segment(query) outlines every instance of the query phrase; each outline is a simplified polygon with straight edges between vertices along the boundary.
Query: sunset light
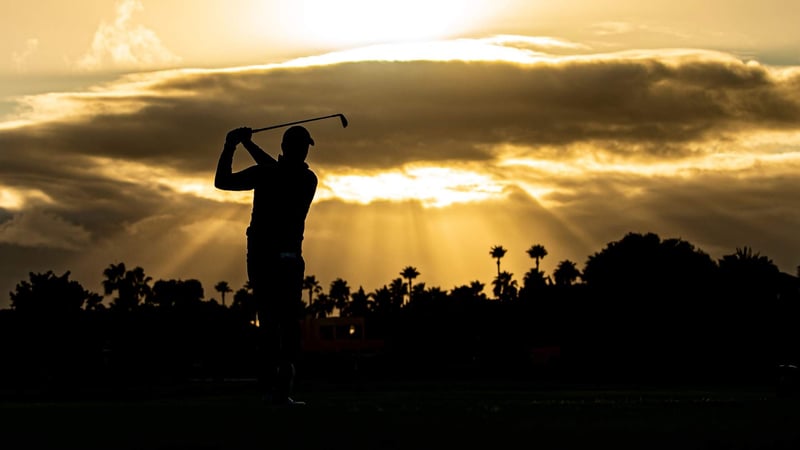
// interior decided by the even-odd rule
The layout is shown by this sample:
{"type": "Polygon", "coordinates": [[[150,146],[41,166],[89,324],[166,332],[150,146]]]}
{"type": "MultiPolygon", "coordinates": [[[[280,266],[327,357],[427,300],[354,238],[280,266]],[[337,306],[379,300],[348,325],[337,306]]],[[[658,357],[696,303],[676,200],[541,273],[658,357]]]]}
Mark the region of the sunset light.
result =
{"type": "Polygon", "coordinates": [[[323,181],[323,187],[319,200],[335,198],[341,200],[365,204],[377,201],[418,201],[426,207],[443,207],[458,203],[478,202],[501,197],[503,193],[503,183],[493,180],[490,176],[476,172],[442,167],[408,167],[401,171],[384,172],[371,175],[354,174],[350,175],[329,175],[323,181]]]}
{"type": "Polygon", "coordinates": [[[296,28],[297,38],[318,46],[347,46],[389,42],[403,42],[424,39],[444,38],[468,29],[474,22],[480,19],[484,2],[479,0],[417,0],[395,1],[347,0],[336,1],[319,0],[303,0],[281,4],[281,17],[296,28]]]}
{"type": "Polygon", "coordinates": [[[39,190],[22,190],[10,188],[5,188],[0,184],[0,208],[11,210],[18,210],[30,205],[30,204],[43,203],[51,203],[54,201],[46,194],[39,190]]]}

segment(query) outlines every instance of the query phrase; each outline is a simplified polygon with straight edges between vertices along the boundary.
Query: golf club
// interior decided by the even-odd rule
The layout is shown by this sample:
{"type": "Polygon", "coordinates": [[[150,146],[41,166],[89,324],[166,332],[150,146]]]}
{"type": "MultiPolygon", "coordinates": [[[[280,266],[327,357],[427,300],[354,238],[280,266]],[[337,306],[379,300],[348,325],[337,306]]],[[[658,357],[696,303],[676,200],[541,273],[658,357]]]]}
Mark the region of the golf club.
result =
{"type": "Polygon", "coordinates": [[[348,122],[344,115],[340,113],[341,114],[335,114],[319,117],[297,121],[255,129],[252,130],[253,133],[278,128],[289,126],[302,123],[320,120],[329,118],[338,117],[340,118],[343,128],[347,128],[348,122]]]}

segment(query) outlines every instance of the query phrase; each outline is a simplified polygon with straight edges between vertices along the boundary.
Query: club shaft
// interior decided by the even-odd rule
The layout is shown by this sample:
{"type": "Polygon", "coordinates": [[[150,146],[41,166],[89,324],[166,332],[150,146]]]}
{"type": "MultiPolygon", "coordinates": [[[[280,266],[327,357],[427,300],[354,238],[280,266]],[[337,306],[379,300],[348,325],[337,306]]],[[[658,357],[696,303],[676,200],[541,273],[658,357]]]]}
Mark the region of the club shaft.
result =
{"type": "Polygon", "coordinates": [[[314,121],[335,117],[339,117],[343,114],[333,114],[330,115],[308,119],[292,122],[260,128],[251,130],[253,133],[278,128],[314,121]]]}

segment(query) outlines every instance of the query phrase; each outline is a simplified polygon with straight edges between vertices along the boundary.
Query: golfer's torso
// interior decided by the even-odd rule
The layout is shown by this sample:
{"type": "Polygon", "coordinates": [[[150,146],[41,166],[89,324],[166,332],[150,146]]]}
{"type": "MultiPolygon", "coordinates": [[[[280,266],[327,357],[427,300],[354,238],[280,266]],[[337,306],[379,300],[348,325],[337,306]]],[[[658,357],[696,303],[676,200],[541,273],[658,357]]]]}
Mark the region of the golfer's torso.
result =
{"type": "Polygon", "coordinates": [[[247,233],[249,239],[256,240],[266,247],[281,251],[292,251],[300,252],[304,233],[305,221],[316,187],[316,177],[306,166],[296,167],[286,167],[280,163],[273,166],[262,166],[254,192],[253,207],[250,226],[247,233]]]}

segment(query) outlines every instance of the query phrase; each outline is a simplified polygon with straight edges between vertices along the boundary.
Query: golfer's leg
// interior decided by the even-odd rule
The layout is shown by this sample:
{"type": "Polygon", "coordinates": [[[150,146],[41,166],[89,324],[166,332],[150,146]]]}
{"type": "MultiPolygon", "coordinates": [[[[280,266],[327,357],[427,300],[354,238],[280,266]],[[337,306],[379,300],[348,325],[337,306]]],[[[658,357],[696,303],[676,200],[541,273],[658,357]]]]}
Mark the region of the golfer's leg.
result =
{"type": "Polygon", "coordinates": [[[276,306],[279,319],[278,327],[280,339],[278,379],[277,383],[279,396],[288,398],[292,391],[295,375],[295,363],[299,355],[301,335],[300,319],[301,319],[299,306],[302,302],[302,283],[304,272],[304,263],[302,258],[283,261],[281,272],[284,276],[280,294],[280,304],[276,306]]]}
{"type": "Polygon", "coordinates": [[[253,291],[254,299],[258,316],[259,326],[256,331],[256,372],[260,393],[265,396],[272,396],[275,387],[279,352],[279,340],[277,316],[275,311],[272,291],[275,280],[269,260],[249,247],[248,252],[247,266],[249,282],[253,291]]]}

